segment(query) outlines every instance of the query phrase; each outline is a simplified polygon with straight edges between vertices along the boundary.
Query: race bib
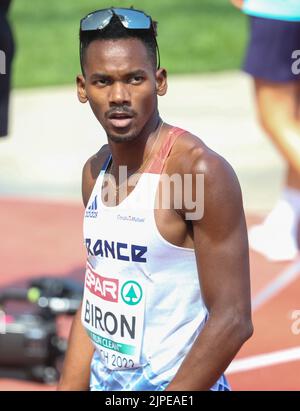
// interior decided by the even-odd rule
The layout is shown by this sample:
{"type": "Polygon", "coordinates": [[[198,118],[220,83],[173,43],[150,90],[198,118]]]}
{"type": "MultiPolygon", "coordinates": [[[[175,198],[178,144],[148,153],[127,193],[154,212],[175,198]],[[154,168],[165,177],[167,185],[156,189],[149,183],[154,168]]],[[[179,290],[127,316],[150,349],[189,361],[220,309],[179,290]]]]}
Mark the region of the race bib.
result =
{"type": "Polygon", "coordinates": [[[101,275],[101,273],[95,272],[89,263],[87,263],[84,293],[81,316],[82,322],[101,357],[102,362],[110,369],[128,369],[142,366],[141,362],[141,353],[144,322],[145,306],[145,282],[140,275],[131,274],[130,278],[110,277],[101,275]]]}

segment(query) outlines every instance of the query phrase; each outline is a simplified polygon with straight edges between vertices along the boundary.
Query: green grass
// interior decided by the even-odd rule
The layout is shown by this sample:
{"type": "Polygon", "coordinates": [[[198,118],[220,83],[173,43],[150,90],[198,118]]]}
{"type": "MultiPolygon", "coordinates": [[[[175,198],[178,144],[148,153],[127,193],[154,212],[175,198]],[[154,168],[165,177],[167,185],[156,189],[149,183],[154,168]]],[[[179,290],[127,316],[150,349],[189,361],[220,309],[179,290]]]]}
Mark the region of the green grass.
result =
{"type": "Polygon", "coordinates": [[[14,0],[10,14],[10,18],[15,34],[17,49],[14,67],[14,87],[29,87],[55,85],[73,83],[76,75],[79,71],[78,50],[78,27],[80,18],[90,11],[114,5],[127,7],[132,5],[149,13],[159,22],[159,35],[158,39],[160,46],[162,65],[168,69],[169,73],[196,73],[217,71],[238,68],[240,64],[247,34],[245,17],[231,6],[229,0],[120,0],[116,2],[109,0],[14,0]]]}

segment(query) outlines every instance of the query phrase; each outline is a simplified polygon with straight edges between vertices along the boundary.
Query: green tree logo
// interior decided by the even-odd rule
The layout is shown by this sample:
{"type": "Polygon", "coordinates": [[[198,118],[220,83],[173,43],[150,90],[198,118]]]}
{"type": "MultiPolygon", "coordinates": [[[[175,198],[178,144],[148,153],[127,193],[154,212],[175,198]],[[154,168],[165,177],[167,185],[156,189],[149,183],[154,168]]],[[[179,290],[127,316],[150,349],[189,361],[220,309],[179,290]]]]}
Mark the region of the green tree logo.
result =
{"type": "Polygon", "coordinates": [[[129,305],[135,305],[139,303],[141,301],[143,293],[141,287],[137,282],[133,281],[127,281],[127,282],[123,284],[121,291],[121,296],[124,302],[129,305]]]}

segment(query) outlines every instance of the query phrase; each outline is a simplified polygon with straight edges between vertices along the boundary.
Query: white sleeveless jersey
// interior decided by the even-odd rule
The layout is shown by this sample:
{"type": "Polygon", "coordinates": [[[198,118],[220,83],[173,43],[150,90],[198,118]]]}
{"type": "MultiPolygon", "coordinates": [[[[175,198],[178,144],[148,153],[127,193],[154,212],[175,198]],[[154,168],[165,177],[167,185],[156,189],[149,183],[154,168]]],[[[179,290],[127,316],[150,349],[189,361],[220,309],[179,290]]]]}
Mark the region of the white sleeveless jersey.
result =
{"type": "MultiPolygon", "coordinates": [[[[170,383],[205,323],[208,313],[201,296],[194,250],[173,245],[163,238],[157,228],[154,215],[155,196],[164,163],[176,138],[185,132],[181,129],[172,128],[153,162],[141,176],[132,192],[116,207],[108,207],[103,204],[101,197],[103,178],[111,158],[107,159],[98,177],[85,212],[84,223],[84,238],[88,254],[81,319],[83,324],[95,347],[95,351],[91,365],[90,390],[126,390],[130,391],[151,390],[163,390],[170,383]]],[[[228,390],[229,386],[224,376],[211,389],[216,390],[228,390]]]]}

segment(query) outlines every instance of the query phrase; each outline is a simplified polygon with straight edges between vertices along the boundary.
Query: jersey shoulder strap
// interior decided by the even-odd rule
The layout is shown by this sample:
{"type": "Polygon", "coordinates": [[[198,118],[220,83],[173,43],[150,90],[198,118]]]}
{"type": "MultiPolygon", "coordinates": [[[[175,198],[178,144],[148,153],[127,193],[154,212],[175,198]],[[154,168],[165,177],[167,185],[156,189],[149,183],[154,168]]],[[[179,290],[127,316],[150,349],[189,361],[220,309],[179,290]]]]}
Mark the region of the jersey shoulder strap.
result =
{"type": "Polygon", "coordinates": [[[172,127],[169,131],[159,151],[157,152],[152,161],[146,170],[146,172],[156,174],[161,174],[162,171],[166,160],[168,157],[172,148],[178,137],[186,133],[187,131],[177,127],[172,127]]]}

